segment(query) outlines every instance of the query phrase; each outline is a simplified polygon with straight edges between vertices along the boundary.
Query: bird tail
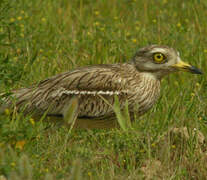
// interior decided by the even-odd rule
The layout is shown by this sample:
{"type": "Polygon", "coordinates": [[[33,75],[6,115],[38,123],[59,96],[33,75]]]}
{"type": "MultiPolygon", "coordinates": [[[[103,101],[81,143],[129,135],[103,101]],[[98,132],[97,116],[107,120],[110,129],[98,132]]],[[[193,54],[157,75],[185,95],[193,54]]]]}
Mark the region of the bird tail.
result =
{"type": "Polygon", "coordinates": [[[4,113],[6,109],[13,109],[13,107],[17,105],[17,106],[21,106],[23,103],[24,105],[26,101],[27,103],[31,95],[30,90],[29,88],[21,88],[23,89],[14,90],[10,92],[2,93],[0,95],[0,114],[3,114],[4,113]]]}

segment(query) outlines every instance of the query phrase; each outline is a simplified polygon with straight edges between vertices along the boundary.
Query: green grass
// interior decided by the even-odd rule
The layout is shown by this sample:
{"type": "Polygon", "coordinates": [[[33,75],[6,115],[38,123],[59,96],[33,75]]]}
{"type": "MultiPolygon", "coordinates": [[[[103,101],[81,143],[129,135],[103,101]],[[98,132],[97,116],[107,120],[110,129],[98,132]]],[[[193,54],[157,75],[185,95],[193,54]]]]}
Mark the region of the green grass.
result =
{"type": "MultiPolygon", "coordinates": [[[[21,113],[12,115],[7,112],[0,116],[0,175],[12,180],[27,179],[153,179],[206,179],[207,175],[206,155],[207,119],[207,80],[206,75],[198,76],[186,73],[178,73],[166,78],[162,81],[161,98],[151,111],[136,120],[129,129],[95,130],[75,130],[69,131],[68,127],[59,126],[43,121],[35,122],[29,117],[24,117],[21,113]]],[[[82,66],[94,64],[124,62],[130,59],[138,48],[151,44],[163,44],[171,46],[179,50],[182,58],[206,72],[207,68],[207,26],[206,15],[207,1],[203,0],[174,1],[162,0],[158,1],[144,0],[113,0],[109,1],[103,0],[64,0],[60,1],[44,0],[19,0],[13,1],[1,0],[0,5],[0,92],[6,92],[14,88],[28,86],[50,76],[82,66]]]]}

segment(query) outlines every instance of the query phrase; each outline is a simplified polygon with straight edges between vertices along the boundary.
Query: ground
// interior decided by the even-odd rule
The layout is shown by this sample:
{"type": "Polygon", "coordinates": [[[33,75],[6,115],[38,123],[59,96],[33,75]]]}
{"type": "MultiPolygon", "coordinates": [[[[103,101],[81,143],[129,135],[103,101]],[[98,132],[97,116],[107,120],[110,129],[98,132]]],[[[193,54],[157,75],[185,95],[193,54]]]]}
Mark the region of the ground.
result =
{"type": "Polygon", "coordinates": [[[50,123],[43,118],[37,122],[30,117],[19,113],[12,114],[8,108],[0,118],[0,179],[120,179],[205,179],[207,175],[207,167],[206,163],[207,157],[205,141],[207,137],[207,79],[205,73],[207,69],[207,20],[207,0],[192,0],[186,1],[176,0],[172,1],[164,0],[155,1],[145,0],[113,0],[109,1],[99,0],[64,0],[60,1],[42,0],[29,1],[23,0],[15,1],[1,0],[0,8],[0,92],[8,92],[12,89],[28,86],[50,76],[82,66],[94,64],[125,62],[131,58],[138,48],[151,44],[160,44],[172,46],[179,51],[182,59],[202,69],[205,75],[201,76],[184,73],[173,74],[162,81],[161,97],[151,111],[136,120],[131,126],[108,130],[71,130],[66,127],[50,123]]]}

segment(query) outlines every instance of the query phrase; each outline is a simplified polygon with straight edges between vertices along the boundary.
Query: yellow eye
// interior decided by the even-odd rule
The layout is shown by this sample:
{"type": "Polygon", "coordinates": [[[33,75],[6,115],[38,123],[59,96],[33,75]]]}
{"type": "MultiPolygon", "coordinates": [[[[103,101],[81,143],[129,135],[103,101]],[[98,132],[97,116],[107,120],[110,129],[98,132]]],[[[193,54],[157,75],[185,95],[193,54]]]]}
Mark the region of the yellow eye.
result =
{"type": "Polygon", "coordinates": [[[161,53],[155,53],[153,56],[153,60],[157,63],[164,63],[165,61],[165,56],[161,53]]]}

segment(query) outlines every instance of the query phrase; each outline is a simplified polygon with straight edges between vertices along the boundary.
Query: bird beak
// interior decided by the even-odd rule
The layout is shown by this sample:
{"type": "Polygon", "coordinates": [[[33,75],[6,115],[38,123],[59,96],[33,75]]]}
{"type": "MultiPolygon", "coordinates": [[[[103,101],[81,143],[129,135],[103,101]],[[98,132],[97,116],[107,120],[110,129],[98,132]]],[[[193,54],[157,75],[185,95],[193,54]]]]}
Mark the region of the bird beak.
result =
{"type": "Polygon", "coordinates": [[[194,74],[203,74],[201,70],[191,65],[180,60],[177,64],[172,65],[173,68],[177,69],[177,70],[190,72],[194,74]]]}

